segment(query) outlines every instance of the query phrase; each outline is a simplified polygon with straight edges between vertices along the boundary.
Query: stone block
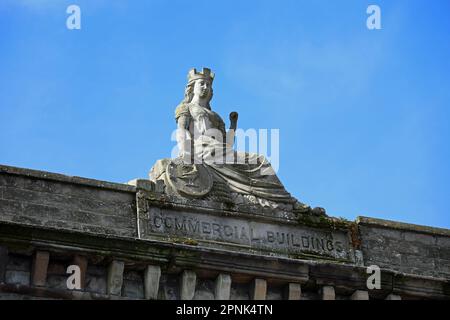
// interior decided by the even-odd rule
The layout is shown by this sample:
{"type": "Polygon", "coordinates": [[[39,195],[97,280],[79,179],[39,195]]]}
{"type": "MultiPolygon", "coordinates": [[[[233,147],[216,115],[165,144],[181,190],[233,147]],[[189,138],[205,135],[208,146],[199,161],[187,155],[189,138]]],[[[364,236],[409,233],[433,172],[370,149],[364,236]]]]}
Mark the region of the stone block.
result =
{"type": "Polygon", "coordinates": [[[437,263],[439,273],[444,277],[449,278],[450,278],[450,260],[442,259],[436,259],[436,265],[437,263]]]}
{"type": "Polygon", "coordinates": [[[196,287],[195,294],[193,300],[214,300],[215,298],[214,292],[215,290],[215,281],[198,279],[196,287]]]}
{"type": "MultiPolygon", "coordinates": [[[[136,232],[135,227],[136,223],[133,208],[135,197],[134,193],[103,189],[104,183],[100,183],[97,188],[68,183],[62,183],[46,179],[38,179],[15,176],[9,178],[11,183],[1,189],[0,208],[0,220],[33,225],[87,231],[84,227],[96,227],[98,231],[101,227],[106,233],[129,236],[135,236],[136,232]]],[[[124,185],[117,185],[118,189],[124,189],[124,185]]]]}
{"type": "Polygon", "coordinates": [[[436,237],[437,241],[437,246],[446,247],[450,247],[450,237],[442,236],[438,236],[436,237]]]}
{"type": "Polygon", "coordinates": [[[215,299],[218,300],[229,300],[230,298],[231,282],[231,276],[227,274],[219,274],[215,282],[215,299]]]}
{"type": "Polygon", "coordinates": [[[105,295],[106,293],[106,288],[107,286],[106,281],[106,277],[102,276],[96,276],[88,273],[87,275],[86,284],[86,291],[105,295]]]}
{"type": "Polygon", "coordinates": [[[440,247],[439,250],[439,258],[442,259],[446,260],[450,260],[450,247],[440,247]]]}
{"type": "Polygon", "coordinates": [[[286,287],[286,298],[289,300],[300,300],[301,298],[301,285],[297,283],[289,283],[286,287]]]}
{"type": "Polygon", "coordinates": [[[268,287],[267,290],[266,296],[266,300],[283,300],[284,298],[284,293],[285,293],[283,289],[285,289],[285,288],[278,286],[274,286],[276,287],[268,287]]]}
{"type": "Polygon", "coordinates": [[[122,286],[123,282],[124,262],[123,261],[113,260],[110,264],[108,268],[107,283],[107,294],[112,295],[121,295],[122,286]]]}
{"type": "Polygon", "coordinates": [[[5,283],[12,284],[16,284],[20,285],[29,286],[30,284],[30,272],[13,270],[7,270],[5,276],[5,283]]]}
{"type": "Polygon", "coordinates": [[[406,272],[408,272],[405,270],[411,269],[415,269],[423,271],[423,272],[436,270],[437,267],[434,259],[430,257],[423,256],[407,255],[409,256],[404,256],[404,262],[403,266],[404,270],[401,271],[406,272]]]}
{"type": "Polygon", "coordinates": [[[37,286],[45,286],[46,284],[48,264],[49,264],[49,256],[50,258],[49,252],[43,251],[36,251],[33,260],[31,276],[32,281],[32,285],[37,286]]]}
{"type": "Polygon", "coordinates": [[[163,300],[180,300],[180,280],[179,278],[175,278],[171,276],[166,275],[162,274],[160,280],[160,289],[158,293],[158,299],[163,300]]]}
{"type": "Polygon", "coordinates": [[[195,272],[189,270],[185,270],[182,274],[181,278],[180,299],[183,300],[192,300],[194,296],[195,292],[196,282],[197,281],[195,272]]]}
{"type": "Polygon", "coordinates": [[[335,295],[335,290],[333,286],[323,286],[321,290],[321,296],[322,300],[335,300],[336,296],[335,295]]]}
{"type": "Polygon", "coordinates": [[[369,296],[368,291],[362,290],[357,290],[351,295],[350,299],[353,300],[369,300],[369,296]]]}
{"type": "Polygon", "coordinates": [[[426,234],[422,234],[413,232],[406,232],[404,233],[405,241],[408,242],[417,242],[426,245],[435,245],[436,243],[436,239],[434,236],[426,234]]]}
{"type": "Polygon", "coordinates": [[[247,284],[239,283],[232,283],[231,289],[230,292],[230,300],[248,300],[250,299],[249,295],[250,293],[247,284]]]}
{"type": "Polygon", "coordinates": [[[262,279],[254,279],[252,283],[251,289],[251,293],[250,295],[252,300],[264,300],[266,299],[267,289],[267,284],[266,280],[262,279]]]}
{"type": "Polygon", "coordinates": [[[146,179],[134,179],[130,181],[127,184],[137,187],[139,189],[141,189],[149,191],[155,191],[156,187],[155,181],[154,183],[153,181],[146,179]]]}
{"type": "Polygon", "coordinates": [[[366,239],[370,239],[374,240],[378,239],[393,240],[399,240],[399,241],[403,240],[403,232],[399,230],[383,228],[376,228],[368,227],[370,228],[362,227],[364,228],[359,227],[362,233],[363,240],[366,239]]]}
{"type": "Polygon", "coordinates": [[[161,268],[158,266],[150,265],[146,267],[144,274],[144,282],[145,298],[148,299],[157,299],[158,295],[160,281],[161,273],[161,268]]]}
{"type": "MultiPolygon", "coordinates": [[[[124,278],[122,288],[122,296],[125,297],[132,299],[143,299],[145,298],[144,293],[144,282],[142,278],[141,281],[138,281],[132,280],[124,278]]],[[[118,297],[120,296],[111,295],[111,297],[118,297]]]]}
{"type": "Polygon", "coordinates": [[[363,251],[361,250],[355,250],[355,264],[359,266],[364,266],[364,260],[363,251]]]}

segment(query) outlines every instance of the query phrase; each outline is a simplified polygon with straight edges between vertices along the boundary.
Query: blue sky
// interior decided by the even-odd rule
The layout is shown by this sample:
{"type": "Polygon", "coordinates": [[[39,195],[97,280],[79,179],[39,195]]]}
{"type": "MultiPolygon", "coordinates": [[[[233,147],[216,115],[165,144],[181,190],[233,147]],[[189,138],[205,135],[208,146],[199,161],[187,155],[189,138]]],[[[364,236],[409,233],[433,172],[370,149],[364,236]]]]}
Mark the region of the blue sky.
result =
{"type": "Polygon", "coordinates": [[[328,214],[353,220],[358,215],[450,228],[449,198],[450,190],[449,110],[450,106],[450,2],[446,0],[335,1],[263,0],[232,1],[134,0],[1,0],[0,5],[0,163],[10,165],[117,182],[125,182],[138,177],[145,178],[155,160],[169,156],[174,144],[170,135],[175,128],[174,109],[182,98],[187,71],[192,67],[210,66],[216,73],[212,107],[227,120],[229,111],[238,110],[240,128],[280,128],[280,178],[290,192],[305,203],[326,208],[328,214]],[[81,7],[82,30],[66,29],[66,7],[75,3],[81,7]],[[377,4],[381,7],[382,30],[367,30],[366,25],[368,4],[377,4]]]}

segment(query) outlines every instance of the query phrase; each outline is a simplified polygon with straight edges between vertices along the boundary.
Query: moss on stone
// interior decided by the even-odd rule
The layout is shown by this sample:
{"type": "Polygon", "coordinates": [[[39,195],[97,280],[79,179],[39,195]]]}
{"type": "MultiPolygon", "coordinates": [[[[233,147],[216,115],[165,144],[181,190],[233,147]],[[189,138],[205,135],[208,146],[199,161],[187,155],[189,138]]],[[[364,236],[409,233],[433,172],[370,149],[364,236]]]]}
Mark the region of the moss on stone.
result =
{"type": "Polygon", "coordinates": [[[297,219],[298,223],[303,225],[312,227],[316,228],[332,230],[350,230],[353,224],[355,223],[343,218],[335,218],[323,216],[299,215],[297,219]]]}

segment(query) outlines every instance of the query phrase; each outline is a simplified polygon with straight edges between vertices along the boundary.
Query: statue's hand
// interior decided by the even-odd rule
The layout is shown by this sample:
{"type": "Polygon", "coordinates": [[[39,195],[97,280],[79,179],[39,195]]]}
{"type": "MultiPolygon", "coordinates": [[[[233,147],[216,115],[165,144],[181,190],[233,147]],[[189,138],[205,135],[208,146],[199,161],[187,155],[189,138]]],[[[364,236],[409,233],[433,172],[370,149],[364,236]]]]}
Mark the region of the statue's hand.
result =
{"type": "Polygon", "coordinates": [[[229,116],[229,118],[232,124],[233,123],[237,123],[238,119],[238,113],[236,112],[231,112],[229,116]]]}

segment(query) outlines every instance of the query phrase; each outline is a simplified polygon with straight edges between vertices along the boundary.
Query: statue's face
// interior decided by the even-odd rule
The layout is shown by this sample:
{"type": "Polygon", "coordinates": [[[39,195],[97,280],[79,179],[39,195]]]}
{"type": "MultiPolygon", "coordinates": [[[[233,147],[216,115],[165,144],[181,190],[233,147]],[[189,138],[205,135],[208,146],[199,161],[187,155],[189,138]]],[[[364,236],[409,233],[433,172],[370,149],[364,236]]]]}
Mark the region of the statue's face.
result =
{"type": "Polygon", "coordinates": [[[203,99],[207,98],[210,96],[211,90],[211,82],[205,79],[199,79],[195,81],[194,88],[193,90],[194,96],[197,96],[203,99]]]}

